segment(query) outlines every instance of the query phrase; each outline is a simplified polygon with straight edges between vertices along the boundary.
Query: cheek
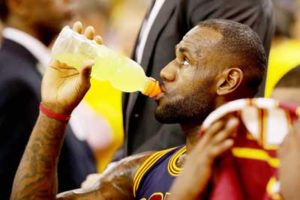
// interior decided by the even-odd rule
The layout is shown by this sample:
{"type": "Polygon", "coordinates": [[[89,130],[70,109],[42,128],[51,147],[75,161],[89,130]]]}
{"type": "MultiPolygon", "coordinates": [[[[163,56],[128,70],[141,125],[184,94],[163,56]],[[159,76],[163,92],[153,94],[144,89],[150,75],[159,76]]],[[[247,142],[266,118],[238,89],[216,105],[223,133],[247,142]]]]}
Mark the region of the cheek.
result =
{"type": "Polygon", "coordinates": [[[191,67],[183,69],[178,72],[178,84],[183,91],[188,90],[200,84],[203,79],[201,73],[197,72],[200,70],[195,70],[195,68],[191,67]]]}
{"type": "Polygon", "coordinates": [[[185,76],[182,76],[181,83],[182,87],[181,87],[183,94],[190,94],[200,90],[203,91],[203,89],[211,90],[209,89],[212,88],[214,81],[214,76],[210,75],[208,71],[204,70],[190,70],[189,73],[185,73],[185,76]]]}

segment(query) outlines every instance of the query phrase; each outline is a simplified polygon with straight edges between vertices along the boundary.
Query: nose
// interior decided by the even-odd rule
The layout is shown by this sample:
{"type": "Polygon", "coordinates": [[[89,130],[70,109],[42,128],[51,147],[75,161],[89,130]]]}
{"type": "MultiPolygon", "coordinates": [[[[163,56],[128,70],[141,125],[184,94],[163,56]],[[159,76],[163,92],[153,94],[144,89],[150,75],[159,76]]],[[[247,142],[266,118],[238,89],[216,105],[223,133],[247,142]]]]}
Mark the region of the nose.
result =
{"type": "Polygon", "coordinates": [[[160,77],[161,77],[163,81],[170,82],[175,80],[176,78],[176,69],[174,65],[175,65],[175,61],[172,61],[162,69],[160,73],[160,77]]]}

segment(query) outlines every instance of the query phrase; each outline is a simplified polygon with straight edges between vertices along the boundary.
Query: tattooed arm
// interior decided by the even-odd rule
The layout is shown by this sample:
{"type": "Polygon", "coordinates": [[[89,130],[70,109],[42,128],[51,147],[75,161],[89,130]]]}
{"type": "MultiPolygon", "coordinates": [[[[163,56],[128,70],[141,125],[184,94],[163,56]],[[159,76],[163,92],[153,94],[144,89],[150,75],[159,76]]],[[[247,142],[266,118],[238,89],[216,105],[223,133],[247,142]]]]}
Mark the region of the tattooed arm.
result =
{"type": "MultiPolygon", "coordinates": [[[[77,190],[69,192],[56,196],[57,188],[57,183],[56,176],[58,159],[64,136],[66,126],[66,122],[50,118],[41,112],[37,121],[16,174],[11,195],[11,199],[16,200],[23,200],[35,199],[35,200],[70,199],[132,199],[133,174],[139,165],[149,154],[145,154],[128,159],[119,163],[116,167],[105,174],[101,179],[98,185],[88,190],[77,190]]],[[[55,61],[48,67],[42,82],[42,105],[48,109],[60,114],[70,114],[82,99],[91,85],[89,80],[91,68],[91,64],[82,67],[80,71],[74,68],[55,61]]],[[[85,29],[84,34],[87,38],[96,40],[96,42],[102,40],[96,37],[92,26],[85,29]]],[[[75,23],[73,29],[79,33],[83,33],[81,24],[75,23]]]]}
{"type": "Polygon", "coordinates": [[[42,114],[40,114],[25,151],[16,174],[13,186],[12,192],[11,199],[21,200],[22,199],[54,199],[56,192],[56,177],[57,161],[62,141],[63,141],[65,126],[66,128],[66,123],[54,120],[49,118],[42,114]]]}
{"type": "Polygon", "coordinates": [[[103,174],[98,182],[92,187],[88,189],[79,189],[63,193],[56,196],[56,178],[57,160],[64,134],[66,123],[51,119],[41,113],[37,122],[30,139],[15,178],[11,199],[21,200],[22,199],[26,200],[33,199],[38,200],[69,199],[77,200],[92,199],[120,199],[129,200],[133,199],[133,177],[138,167],[151,153],[151,152],[141,154],[124,159],[118,163],[114,167],[103,174]]]}

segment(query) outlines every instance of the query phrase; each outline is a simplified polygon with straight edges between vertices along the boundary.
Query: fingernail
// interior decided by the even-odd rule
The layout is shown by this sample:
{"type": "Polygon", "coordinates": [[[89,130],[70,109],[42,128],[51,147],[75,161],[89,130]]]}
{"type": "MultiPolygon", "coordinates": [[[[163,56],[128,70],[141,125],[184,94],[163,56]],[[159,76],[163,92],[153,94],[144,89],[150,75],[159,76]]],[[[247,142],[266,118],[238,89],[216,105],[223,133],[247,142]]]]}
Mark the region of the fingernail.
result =
{"type": "Polygon", "coordinates": [[[230,118],[228,121],[226,126],[229,128],[233,127],[238,125],[239,122],[237,118],[230,118]]]}
{"type": "Polygon", "coordinates": [[[232,139],[227,139],[225,142],[226,146],[232,146],[234,144],[234,140],[232,139]]]}

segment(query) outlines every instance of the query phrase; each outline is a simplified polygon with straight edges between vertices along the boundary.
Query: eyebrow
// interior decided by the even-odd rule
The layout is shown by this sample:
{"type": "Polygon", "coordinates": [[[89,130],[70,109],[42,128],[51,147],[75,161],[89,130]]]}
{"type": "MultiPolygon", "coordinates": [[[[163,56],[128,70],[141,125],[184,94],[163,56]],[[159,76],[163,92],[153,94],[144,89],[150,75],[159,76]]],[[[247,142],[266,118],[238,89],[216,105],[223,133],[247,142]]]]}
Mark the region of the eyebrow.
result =
{"type": "Polygon", "coordinates": [[[186,47],[178,46],[178,44],[176,47],[176,51],[179,51],[181,53],[188,52],[189,51],[186,47]]]}
{"type": "Polygon", "coordinates": [[[186,47],[182,46],[181,47],[179,43],[177,46],[176,44],[176,56],[178,52],[179,53],[184,54],[190,59],[195,59],[195,55],[193,54],[196,52],[194,52],[190,49],[186,47]]]}

